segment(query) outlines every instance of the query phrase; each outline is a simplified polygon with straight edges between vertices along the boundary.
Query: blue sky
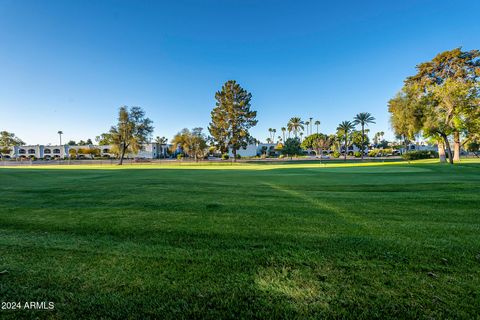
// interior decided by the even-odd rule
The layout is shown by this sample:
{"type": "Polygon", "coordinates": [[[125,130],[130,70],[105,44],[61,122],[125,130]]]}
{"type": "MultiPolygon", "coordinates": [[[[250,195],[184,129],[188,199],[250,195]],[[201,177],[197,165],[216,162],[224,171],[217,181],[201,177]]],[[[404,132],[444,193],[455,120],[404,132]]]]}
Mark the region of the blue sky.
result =
{"type": "Polygon", "coordinates": [[[156,135],[170,137],[184,127],[208,126],[215,93],[226,80],[234,79],[253,94],[252,106],[258,113],[259,124],[252,130],[253,136],[265,140],[270,127],[281,129],[291,116],[312,117],[321,121],[321,132],[332,133],[340,121],[351,119],[358,112],[369,111],[377,118],[377,124],[371,126],[372,132],[385,131],[392,138],[388,121],[387,102],[401,87],[404,78],[413,73],[416,64],[432,58],[436,53],[461,46],[465,49],[480,49],[480,1],[315,1],[231,0],[111,1],[89,0],[52,1],[0,0],[0,129],[14,132],[25,141],[32,144],[57,143],[57,130],[64,130],[64,141],[94,138],[115,123],[118,108],[122,105],[137,105],[143,107],[154,122],[156,135]]]}

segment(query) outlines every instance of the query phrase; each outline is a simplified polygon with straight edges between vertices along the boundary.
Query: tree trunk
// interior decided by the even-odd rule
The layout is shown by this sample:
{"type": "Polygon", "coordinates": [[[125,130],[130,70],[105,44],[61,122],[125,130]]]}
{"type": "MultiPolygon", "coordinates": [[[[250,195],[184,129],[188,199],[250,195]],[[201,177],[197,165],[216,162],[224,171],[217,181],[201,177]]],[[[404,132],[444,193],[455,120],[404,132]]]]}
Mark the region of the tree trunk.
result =
{"type": "Polygon", "coordinates": [[[364,126],[362,123],[362,143],[361,156],[361,160],[365,159],[364,158],[364,126]]]}
{"type": "Polygon", "coordinates": [[[454,142],[454,156],[453,160],[456,161],[460,161],[460,152],[461,148],[460,133],[457,131],[455,131],[453,136],[454,142]]]}
{"type": "Polygon", "coordinates": [[[236,151],[238,151],[234,148],[232,149],[233,157],[233,162],[236,162],[236,151]]]}
{"type": "Polygon", "coordinates": [[[120,160],[118,164],[119,165],[123,165],[123,161],[126,150],[126,147],[122,147],[121,155],[120,156],[120,160]]]}
{"type": "Polygon", "coordinates": [[[444,141],[440,141],[439,140],[438,145],[439,161],[442,163],[446,162],[445,146],[443,142],[444,141]]]}
{"type": "Polygon", "coordinates": [[[440,134],[442,137],[443,138],[446,149],[448,156],[450,165],[451,164],[455,163],[454,162],[451,147],[450,149],[450,145],[447,134],[441,133],[440,134]]]}
{"type": "Polygon", "coordinates": [[[346,133],[345,136],[345,144],[344,157],[344,161],[346,161],[348,149],[347,144],[348,139],[346,133]]]}

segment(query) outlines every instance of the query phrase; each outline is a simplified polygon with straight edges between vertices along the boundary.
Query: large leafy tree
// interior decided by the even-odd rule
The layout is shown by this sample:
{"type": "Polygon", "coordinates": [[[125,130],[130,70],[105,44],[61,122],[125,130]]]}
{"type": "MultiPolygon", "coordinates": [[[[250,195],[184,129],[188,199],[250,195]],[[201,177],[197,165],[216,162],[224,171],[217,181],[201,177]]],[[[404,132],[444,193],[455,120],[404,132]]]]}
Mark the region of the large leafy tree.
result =
{"type": "Polygon", "coordinates": [[[179,147],[187,156],[194,158],[196,162],[197,160],[207,154],[208,148],[207,142],[207,138],[203,132],[203,128],[198,127],[191,130],[184,128],[174,136],[172,140],[172,146],[176,151],[179,147]]]}
{"type": "Polygon", "coordinates": [[[304,122],[298,117],[292,117],[289,121],[287,125],[288,131],[291,132],[293,131],[295,137],[297,137],[298,132],[302,130],[304,130],[304,122]]]}
{"type": "Polygon", "coordinates": [[[354,145],[361,150],[367,145],[368,145],[370,141],[369,140],[367,133],[366,133],[368,129],[364,131],[366,132],[358,131],[355,130],[350,133],[352,144],[354,145]]]}
{"type": "MultiPolygon", "coordinates": [[[[408,150],[408,143],[415,138],[415,134],[421,130],[423,124],[422,121],[422,111],[420,105],[415,96],[410,88],[405,86],[395,97],[389,100],[388,105],[388,110],[390,113],[390,121],[392,128],[395,133],[404,143],[405,152],[408,150]]],[[[375,146],[379,144],[381,137],[381,132],[376,132],[374,139],[375,146]]]]}
{"type": "Polygon", "coordinates": [[[283,154],[291,157],[295,155],[301,154],[302,150],[301,148],[301,144],[299,139],[295,137],[296,138],[288,138],[285,142],[281,151],[282,153],[283,154]]]}
{"type": "Polygon", "coordinates": [[[333,142],[330,138],[330,137],[325,134],[320,133],[316,133],[308,136],[302,141],[301,146],[304,149],[310,149],[315,150],[317,155],[321,155],[323,151],[323,150],[327,150],[332,146],[333,142]]]}
{"type": "Polygon", "coordinates": [[[6,131],[1,131],[0,134],[0,146],[4,146],[8,147],[22,145],[26,143],[23,141],[14,134],[6,131]]]}
{"type": "Polygon", "coordinates": [[[466,145],[466,150],[473,153],[478,157],[478,153],[480,149],[480,137],[473,139],[467,144],[466,145]]]}
{"type": "Polygon", "coordinates": [[[440,104],[432,90],[425,94],[417,83],[406,84],[398,95],[389,101],[389,111],[391,114],[391,120],[392,126],[396,134],[404,137],[405,141],[413,140],[416,134],[422,133],[425,137],[430,138],[438,142],[440,161],[446,161],[443,150],[446,149],[450,163],[453,163],[453,154],[450,145],[449,136],[453,134],[454,130],[451,120],[448,120],[448,113],[441,102],[440,104]]]}
{"type": "Polygon", "coordinates": [[[405,85],[417,89],[417,94],[423,98],[426,107],[424,120],[427,127],[423,134],[440,135],[444,140],[448,151],[449,147],[448,135],[453,135],[454,149],[454,158],[450,158],[450,162],[460,159],[461,139],[462,134],[467,138],[475,133],[476,126],[471,124],[470,119],[474,119],[479,116],[479,89],[480,67],[480,50],[462,51],[460,47],[452,50],[443,52],[430,61],[422,63],[417,66],[417,74],[406,79],[405,85]]]}
{"type": "Polygon", "coordinates": [[[0,156],[2,156],[11,152],[11,147],[25,144],[25,142],[23,141],[14,134],[6,131],[1,131],[0,134],[0,156]]]}
{"type": "Polygon", "coordinates": [[[98,136],[96,136],[95,141],[100,145],[109,145],[113,144],[113,139],[112,134],[108,132],[109,133],[103,133],[98,136]]]}
{"type": "Polygon", "coordinates": [[[367,125],[370,124],[374,123],[375,119],[370,113],[366,112],[362,112],[358,114],[354,117],[353,125],[360,125],[361,127],[361,137],[362,139],[360,149],[362,150],[361,153],[361,157],[363,161],[365,149],[365,126],[369,126],[367,125]]]}
{"type": "Polygon", "coordinates": [[[109,133],[112,143],[118,148],[120,160],[118,165],[122,165],[125,154],[128,152],[136,153],[143,149],[143,144],[147,143],[153,131],[152,121],[145,116],[145,112],[142,108],[134,106],[134,107],[123,106],[119,109],[118,122],[116,126],[112,126],[109,133]]]}
{"type": "Polygon", "coordinates": [[[342,137],[342,139],[344,142],[344,149],[345,147],[344,154],[344,160],[346,160],[348,149],[349,136],[351,132],[354,128],[354,124],[350,121],[343,121],[338,125],[337,129],[338,135],[342,137]]]}
{"type": "Polygon", "coordinates": [[[257,112],[251,109],[251,101],[252,95],[244,89],[234,80],[228,80],[222,87],[222,89],[215,94],[216,104],[211,113],[211,120],[208,129],[215,144],[222,153],[227,152],[231,147],[235,162],[237,151],[241,148],[246,148],[248,144],[253,142],[253,138],[248,131],[257,124],[258,120],[256,120],[257,112]]]}

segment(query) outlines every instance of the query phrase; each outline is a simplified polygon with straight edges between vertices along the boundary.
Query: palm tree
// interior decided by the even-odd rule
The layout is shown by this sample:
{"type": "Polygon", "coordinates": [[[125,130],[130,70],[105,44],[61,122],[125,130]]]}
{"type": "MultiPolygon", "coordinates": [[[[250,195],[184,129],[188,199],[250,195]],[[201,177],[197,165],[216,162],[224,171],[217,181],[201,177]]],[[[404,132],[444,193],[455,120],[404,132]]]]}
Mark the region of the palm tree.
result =
{"type": "Polygon", "coordinates": [[[267,144],[271,144],[272,143],[272,139],[270,137],[266,139],[267,143],[267,144]]]}
{"type": "Polygon", "coordinates": [[[296,138],[299,131],[304,129],[303,122],[299,117],[292,117],[289,121],[287,125],[289,131],[293,131],[295,136],[296,138]]]}
{"type": "Polygon", "coordinates": [[[341,141],[339,139],[338,135],[332,134],[328,136],[331,142],[332,146],[331,150],[338,150],[336,151],[341,152],[341,141]]]}
{"type": "Polygon", "coordinates": [[[272,135],[272,130],[274,129],[270,128],[268,130],[269,132],[269,136],[271,139],[272,135]]]}
{"type": "Polygon", "coordinates": [[[321,123],[318,119],[317,122],[316,120],[314,124],[316,125],[317,129],[317,135],[319,132],[319,126],[321,123]]]}
{"type": "Polygon", "coordinates": [[[283,139],[285,142],[285,137],[286,127],[281,127],[281,130],[283,134],[283,139]]]}
{"type": "Polygon", "coordinates": [[[300,134],[300,142],[302,142],[303,132],[298,133],[300,134]]]}
{"type": "Polygon", "coordinates": [[[272,139],[273,143],[275,143],[275,139],[273,138],[275,138],[276,130],[277,129],[272,129],[272,139]]]}
{"type": "Polygon", "coordinates": [[[307,131],[307,137],[309,134],[309,127],[310,123],[311,122],[307,121],[305,123],[307,131]]]}
{"type": "Polygon", "coordinates": [[[353,124],[356,125],[360,124],[361,125],[362,135],[362,144],[361,157],[363,161],[365,149],[365,126],[371,123],[375,123],[374,121],[375,119],[370,113],[366,112],[362,112],[358,114],[354,117],[354,119],[353,124]]]}
{"type": "Polygon", "coordinates": [[[379,132],[376,132],[374,135],[373,140],[374,145],[376,148],[379,142],[379,132]]]}
{"type": "Polygon", "coordinates": [[[59,134],[60,142],[60,147],[62,144],[62,138],[63,130],[62,132],[61,130],[56,133],[59,134]]]}
{"type": "Polygon", "coordinates": [[[163,137],[157,136],[155,140],[155,143],[162,145],[166,144],[168,141],[169,140],[165,137],[163,137]]]}
{"type": "Polygon", "coordinates": [[[384,133],[384,132],[380,131],[382,132],[376,132],[374,136],[374,143],[377,148],[378,146],[383,139],[384,133]]]}
{"type": "Polygon", "coordinates": [[[313,119],[312,117],[309,118],[310,130],[310,134],[312,134],[312,129],[313,121],[312,123],[313,119]]]}
{"type": "Polygon", "coordinates": [[[167,144],[168,140],[166,137],[163,137],[157,136],[155,140],[155,144],[156,143],[160,145],[160,149],[159,152],[161,152],[163,157],[164,157],[168,154],[165,152],[167,151],[166,147],[164,150],[163,146],[167,144]]]}
{"type": "Polygon", "coordinates": [[[337,130],[338,131],[343,135],[344,139],[344,145],[345,149],[344,154],[344,160],[346,160],[346,158],[348,150],[348,136],[350,132],[354,129],[354,124],[350,121],[343,121],[338,125],[337,130]]]}

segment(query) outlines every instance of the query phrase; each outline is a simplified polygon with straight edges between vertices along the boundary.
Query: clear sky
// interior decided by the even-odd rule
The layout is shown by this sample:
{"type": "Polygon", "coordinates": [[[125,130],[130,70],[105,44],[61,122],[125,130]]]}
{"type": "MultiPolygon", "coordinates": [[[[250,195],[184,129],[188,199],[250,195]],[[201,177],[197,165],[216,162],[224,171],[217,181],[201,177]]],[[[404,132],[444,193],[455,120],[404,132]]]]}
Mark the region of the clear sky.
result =
{"type": "Polygon", "coordinates": [[[432,58],[436,53],[461,46],[465,49],[480,49],[480,1],[404,0],[400,1],[204,0],[136,1],[66,0],[54,1],[0,0],[0,129],[13,132],[30,144],[57,143],[57,130],[64,130],[64,141],[94,138],[115,123],[118,108],[122,105],[142,106],[155,124],[155,135],[170,137],[184,127],[208,126],[215,93],[226,80],[234,79],[253,94],[252,106],[258,113],[259,124],[251,131],[255,137],[265,141],[270,127],[280,130],[292,116],[321,120],[321,132],[333,133],[339,122],[352,119],[357,112],[370,111],[377,119],[377,124],[371,126],[372,132],[384,130],[391,139],[388,119],[387,102],[401,87],[405,77],[413,73],[416,64],[432,58]]]}

